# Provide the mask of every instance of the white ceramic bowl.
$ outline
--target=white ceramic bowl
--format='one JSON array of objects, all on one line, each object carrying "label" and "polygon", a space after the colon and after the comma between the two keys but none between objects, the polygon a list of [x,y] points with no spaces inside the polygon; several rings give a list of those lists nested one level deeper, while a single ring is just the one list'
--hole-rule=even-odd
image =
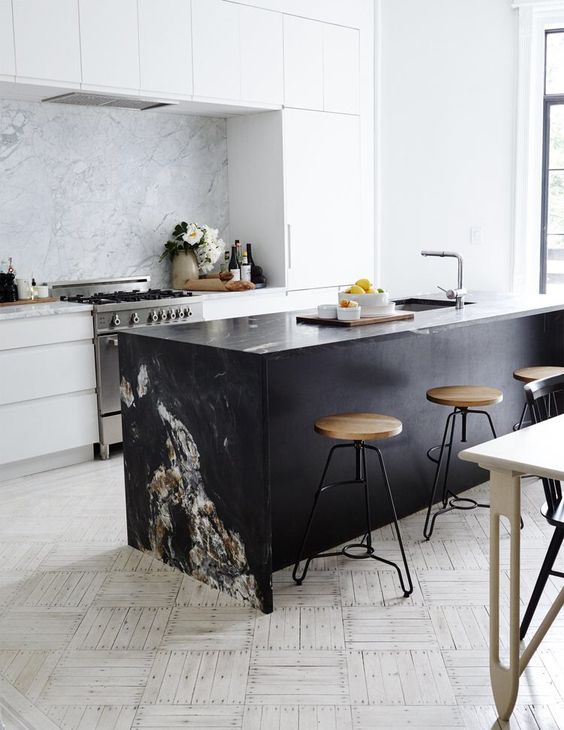
[{"label": "white ceramic bowl", "polygon": [[358,302],[362,309],[362,316],[363,318],[376,316],[393,313],[395,309],[395,303],[389,301],[389,292],[373,294],[347,294],[341,290],[338,295],[338,300],[346,299]]},{"label": "white ceramic bowl", "polygon": [[353,308],[348,308],[338,307],[337,312],[337,319],[344,321],[350,321],[359,320],[361,316],[361,306]]},{"label": "white ceramic bowl", "polygon": [[337,305],[327,304],[323,304],[317,306],[318,316],[321,319],[337,319]]}]

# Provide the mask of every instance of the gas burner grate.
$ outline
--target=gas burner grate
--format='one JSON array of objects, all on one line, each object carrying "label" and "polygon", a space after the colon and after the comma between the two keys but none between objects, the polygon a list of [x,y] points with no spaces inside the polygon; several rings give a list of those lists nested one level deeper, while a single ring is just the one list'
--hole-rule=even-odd
[{"label": "gas burner grate", "polygon": [[81,303],[96,305],[130,303],[149,301],[157,301],[163,299],[174,299],[191,297],[192,293],[181,290],[163,289],[151,289],[142,293],[140,290],[127,291],[105,292],[98,292],[91,295],[83,295],[79,294],[71,296],[62,296],[61,300],[70,302]]}]

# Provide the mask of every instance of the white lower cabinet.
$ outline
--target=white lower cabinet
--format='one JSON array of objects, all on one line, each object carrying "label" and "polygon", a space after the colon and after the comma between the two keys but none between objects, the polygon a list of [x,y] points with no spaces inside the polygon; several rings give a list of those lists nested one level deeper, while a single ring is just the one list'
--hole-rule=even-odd
[{"label": "white lower cabinet", "polygon": [[96,404],[96,396],[94,392],[86,392],[16,403],[0,407],[0,423],[2,423],[2,439],[0,439],[0,472],[3,464],[74,449],[82,446],[95,444],[98,440],[98,430]]},{"label": "white lower cabinet", "polygon": [[92,317],[90,311],[72,314],[57,314],[0,321],[0,481],[10,478],[93,458],[93,445],[98,442],[98,424]]}]

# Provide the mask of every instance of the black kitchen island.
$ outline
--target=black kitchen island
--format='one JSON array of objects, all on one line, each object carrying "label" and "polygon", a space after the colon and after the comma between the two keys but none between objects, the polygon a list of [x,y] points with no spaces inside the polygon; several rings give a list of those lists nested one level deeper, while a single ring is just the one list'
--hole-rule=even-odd
[{"label": "black kitchen island", "polygon": [[[528,298],[476,293],[464,310],[444,309],[415,313],[415,320],[350,328],[296,324],[296,312],[192,324],[140,328],[119,334],[128,535],[128,543],[268,613],[273,607],[271,572],[293,563],[330,442],[314,433],[313,422],[319,416],[348,411],[371,411],[393,415],[403,421],[403,433],[382,446],[400,517],[426,506],[433,472],[425,452],[440,441],[448,409],[428,403],[424,394],[429,387],[452,384],[483,384],[503,389],[504,401],[490,410],[500,434],[510,431],[523,405],[523,389],[511,375],[518,366],[564,364],[564,302],[540,295]],[[326,549],[363,533],[361,501],[346,487],[329,491],[320,504],[309,547],[310,552]],[[456,491],[467,489],[487,478],[477,466],[454,459],[451,472]],[[373,467],[373,525],[378,526],[392,521]],[[490,439],[487,425],[476,418],[470,425],[470,444]],[[353,465],[345,459],[334,462],[335,479],[350,478]]]}]

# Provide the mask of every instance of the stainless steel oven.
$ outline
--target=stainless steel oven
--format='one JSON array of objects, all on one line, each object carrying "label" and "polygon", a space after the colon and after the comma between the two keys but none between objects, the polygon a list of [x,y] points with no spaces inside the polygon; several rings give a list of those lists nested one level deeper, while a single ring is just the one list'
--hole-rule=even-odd
[{"label": "stainless steel oven", "polygon": [[150,289],[150,276],[68,282],[55,282],[50,285],[51,293],[67,301],[93,304],[94,344],[96,368],[100,453],[103,459],[109,458],[110,445],[122,442],[118,332],[141,327],[153,327],[168,324],[180,325],[203,320],[203,303],[187,291]]}]

